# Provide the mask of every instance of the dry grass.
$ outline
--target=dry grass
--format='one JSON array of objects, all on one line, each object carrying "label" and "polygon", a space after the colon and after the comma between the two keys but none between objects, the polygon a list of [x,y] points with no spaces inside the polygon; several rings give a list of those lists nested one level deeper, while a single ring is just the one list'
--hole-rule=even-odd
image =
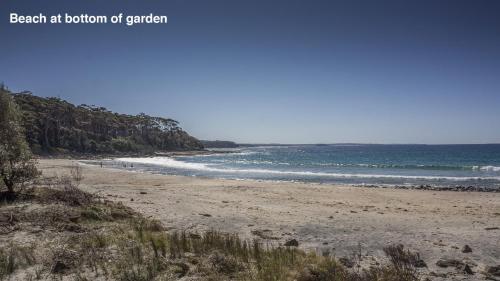
[{"label": "dry grass", "polygon": [[[79,176],[77,171],[71,178],[65,177],[42,180],[34,192],[33,202],[41,206],[16,215],[25,230],[35,226],[43,229],[42,233],[37,234],[40,239],[37,248],[21,247],[15,244],[0,250],[0,279],[15,276],[24,270],[29,272],[30,280],[39,279],[57,279],[63,275],[72,280],[94,280],[98,278],[105,280],[139,281],[154,280],[176,280],[183,278],[198,280],[248,280],[277,281],[282,280],[315,281],[338,280],[361,281],[376,280],[395,281],[418,280],[418,271],[414,265],[420,260],[419,256],[398,246],[386,247],[385,251],[392,263],[358,272],[348,269],[332,256],[305,252],[295,247],[279,247],[263,244],[256,240],[245,240],[234,234],[211,231],[203,233],[167,232],[159,221],[144,218],[121,204],[104,200],[77,188],[74,182]],[[41,239],[50,235],[51,239]]]},{"label": "dry grass", "polygon": [[62,176],[64,177],[58,177],[47,179],[44,183],[44,188],[38,189],[39,193],[37,197],[41,202],[46,203],[58,203],[65,204],[71,206],[85,206],[91,203],[96,199],[94,195],[83,191],[77,187],[70,177]]},{"label": "dry grass", "polygon": [[11,244],[4,248],[0,248],[0,280],[2,280],[10,275],[19,269],[25,268],[33,265],[36,261],[34,253],[33,247],[24,247],[13,244]]},{"label": "dry grass", "polygon": [[79,186],[81,182],[84,178],[83,171],[82,167],[78,164],[75,164],[70,167],[70,175],[74,183],[78,186]]}]

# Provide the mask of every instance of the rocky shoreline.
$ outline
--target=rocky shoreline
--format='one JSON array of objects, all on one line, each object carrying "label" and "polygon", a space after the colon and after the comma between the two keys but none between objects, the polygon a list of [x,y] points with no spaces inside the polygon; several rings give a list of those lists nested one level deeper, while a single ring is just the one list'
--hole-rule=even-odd
[{"label": "rocky shoreline", "polygon": [[443,191],[466,192],[485,192],[500,193],[500,186],[496,187],[476,186],[465,186],[461,185],[453,186],[443,186],[421,185],[377,185],[372,184],[368,185],[353,185],[357,187],[374,188],[392,188],[396,189],[417,190]]}]

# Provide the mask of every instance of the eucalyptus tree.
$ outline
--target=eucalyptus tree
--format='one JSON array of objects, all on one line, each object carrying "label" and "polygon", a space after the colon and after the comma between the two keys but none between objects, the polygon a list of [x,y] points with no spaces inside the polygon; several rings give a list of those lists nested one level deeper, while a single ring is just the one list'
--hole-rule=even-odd
[{"label": "eucalyptus tree", "polygon": [[16,185],[24,183],[36,177],[39,173],[36,167],[36,162],[33,157],[29,147],[25,139],[25,135],[20,124],[21,114],[12,96],[3,84],[0,87],[0,178],[10,194],[14,194]]}]

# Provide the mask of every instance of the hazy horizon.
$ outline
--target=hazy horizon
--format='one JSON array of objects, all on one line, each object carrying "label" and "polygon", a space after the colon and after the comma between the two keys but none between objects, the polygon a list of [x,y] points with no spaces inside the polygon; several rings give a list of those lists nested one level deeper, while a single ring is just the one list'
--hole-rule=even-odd
[{"label": "hazy horizon", "polygon": [[[226,140],[244,143],[316,144],[321,143],[406,144],[484,144],[500,143],[500,34],[499,2],[491,1],[319,1],[219,1],[203,2],[171,0],[138,5],[139,1],[129,0],[118,3],[104,3],[97,1],[52,1],[45,3],[32,0],[6,0],[1,7],[0,33],[5,40],[0,48],[0,80],[15,92],[27,90],[36,95],[59,97],[75,104],[94,104],[119,113],[136,114],[143,112],[149,115],[173,118],[192,135],[202,140]],[[169,20],[167,25],[146,25],[129,27],[112,25],[10,25],[7,18],[10,12],[25,14],[45,13],[134,14],[154,13],[167,15]]]}]

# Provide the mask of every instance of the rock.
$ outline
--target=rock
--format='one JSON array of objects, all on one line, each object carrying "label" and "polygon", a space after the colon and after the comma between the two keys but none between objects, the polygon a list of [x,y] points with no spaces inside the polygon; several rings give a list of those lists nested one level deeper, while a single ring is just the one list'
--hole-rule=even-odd
[{"label": "rock", "polygon": [[134,198],[130,198],[130,201],[134,201]]},{"label": "rock", "polygon": [[495,276],[500,277],[500,265],[496,265],[498,266],[492,266],[487,268],[487,273],[492,275]]},{"label": "rock", "polygon": [[424,260],[420,259],[418,261],[417,259],[414,263],[414,266],[417,268],[422,268],[427,267],[427,265]]},{"label": "rock", "polygon": [[488,231],[491,230],[499,230],[500,228],[498,227],[488,227],[484,229]]},{"label": "rock", "polygon": [[436,264],[437,266],[445,268],[450,267],[459,267],[463,265],[463,262],[460,261],[455,259],[441,259],[436,262]]},{"label": "rock", "polygon": [[62,273],[69,269],[70,269],[70,267],[61,261],[56,261],[51,270],[51,272],[56,274],[58,273]]},{"label": "rock", "polygon": [[299,244],[297,240],[296,239],[292,239],[287,241],[286,241],[284,245],[285,246],[289,247],[291,246],[295,247],[299,246]]},{"label": "rock", "polygon": [[469,245],[465,245],[462,249],[462,253],[471,253],[472,251],[471,247]]},{"label": "rock", "polygon": [[200,213],[199,215],[206,217],[211,217],[213,216],[207,213]]},{"label": "rock", "polygon": [[144,191],[140,191],[142,192],[138,192],[143,195],[148,193]]},{"label": "rock", "polygon": [[348,268],[353,268],[354,266],[354,262],[350,259],[346,257],[342,257],[338,259],[341,264]]},{"label": "rock", "polygon": [[465,264],[464,268],[463,269],[464,273],[468,274],[469,275],[473,275],[474,273],[471,268],[470,268],[468,264]]}]

